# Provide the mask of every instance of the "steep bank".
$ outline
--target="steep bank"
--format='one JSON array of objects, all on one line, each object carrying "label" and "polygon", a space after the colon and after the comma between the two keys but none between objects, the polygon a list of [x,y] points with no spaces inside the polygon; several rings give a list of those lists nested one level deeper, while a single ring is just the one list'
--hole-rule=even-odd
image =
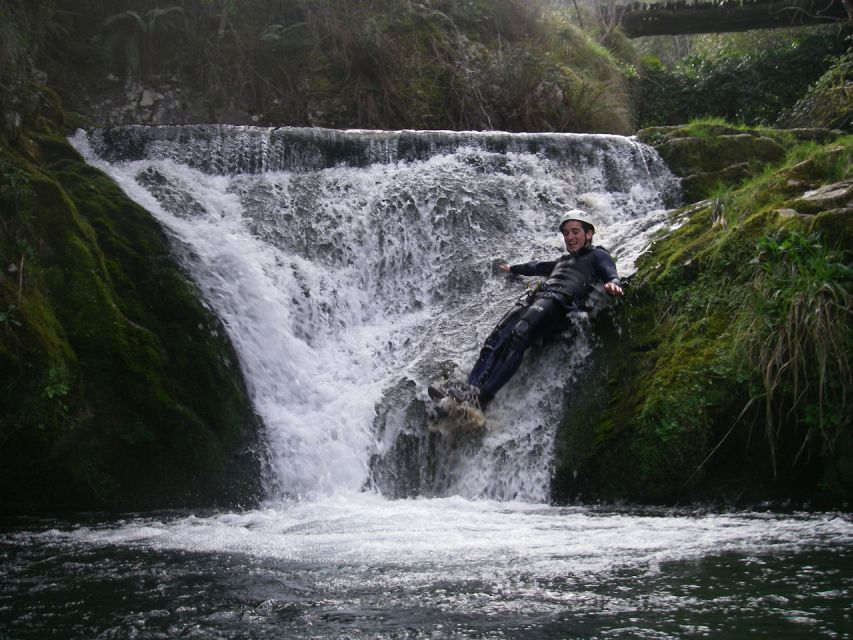
[{"label": "steep bank", "polygon": [[[601,350],[593,357],[587,380],[569,399],[554,487],[555,499],[624,499],[669,503],[699,500],[738,502],[791,499],[822,505],[846,505],[853,488],[853,450],[850,431],[851,397],[850,355],[853,350],[851,240],[853,138],[816,131],[746,131],[701,124],[693,126],[641,132],[640,136],[656,144],[677,174],[697,177],[688,183],[695,197],[712,196],[671,213],[679,228],[658,240],[639,261],[626,304],[613,322],[601,325]],[[797,136],[819,140],[797,145]]]},{"label": "steep bank", "polygon": [[239,3],[192,0],[172,4],[117,0],[79,5],[74,12],[57,9],[52,3],[11,0],[0,9],[10,39],[27,48],[40,76],[57,91],[68,108],[85,114],[93,125],[209,123],[387,129],[486,129],[516,131],[597,131],[628,134],[633,128],[629,94],[636,75],[628,46],[607,48],[571,23],[565,13],[538,1],[504,0],[449,1],[369,0],[360,2],[243,0]]},{"label": "steep bank", "polygon": [[0,138],[0,197],[2,204],[0,299],[0,444],[0,502],[4,511],[166,507],[192,505],[233,504],[255,500],[259,493],[258,422],[250,407],[234,355],[220,323],[200,302],[195,290],[173,261],[167,237],[146,211],[127,199],[110,179],[85,163],[64,138],[64,115],[49,92],[40,91],[41,108],[27,112],[12,136]]}]

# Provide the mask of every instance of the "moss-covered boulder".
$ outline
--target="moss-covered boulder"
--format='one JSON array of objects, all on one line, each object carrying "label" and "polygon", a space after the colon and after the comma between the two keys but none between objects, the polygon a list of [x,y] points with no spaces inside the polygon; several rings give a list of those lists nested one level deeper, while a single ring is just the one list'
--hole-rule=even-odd
[{"label": "moss-covered boulder", "polygon": [[674,174],[682,179],[682,191],[686,202],[696,202],[711,195],[716,189],[735,186],[757,175],[769,163],[781,162],[790,148],[804,142],[828,143],[837,138],[841,132],[814,128],[803,128],[787,130],[738,128],[711,120],[680,126],[654,127],[641,130],[636,134],[638,139],[655,147]]},{"label": "moss-covered boulder", "polygon": [[853,180],[845,180],[820,186],[816,189],[808,191],[791,203],[795,209],[802,212],[815,213],[846,208],[853,206]]},{"label": "moss-covered boulder", "polygon": [[31,511],[41,509],[127,509],[252,503],[259,494],[258,421],[251,409],[234,354],[221,324],[199,300],[197,292],[172,259],[168,239],[148,213],[127,198],[106,175],[86,164],[62,136],[42,131],[21,133],[12,147],[7,139],[0,144],[0,227],[0,342],[0,502],[4,511]]},{"label": "moss-covered boulder", "polygon": [[853,270],[851,266],[851,210],[846,204],[853,165],[853,136],[825,145],[810,143],[794,147],[780,164],[763,168],[760,175],[731,190],[718,190],[713,199],[675,211],[676,230],[658,239],[641,258],[622,307],[597,327],[602,338],[583,385],[574,385],[559,439],[559,454],[553,488],[556,501],[604,499],[670,503],[705,500],[735,503],[792,499],[817,505],[844,506],[853,494],[853,450],[849,425],[853,416],[853,377],[849,360],[853,347]]},{"label": "moss-covered boulder", "polygon": [[755,136],[746,134],[698,137],[676,137],[665,141],[656,146],[658,153],[677,175],[684,176],[700,173],[708,173],[720,171],[728,167],[750,161],[764,164],[781,160],[785,154],[784,147],[771,138],[764,136]]}]

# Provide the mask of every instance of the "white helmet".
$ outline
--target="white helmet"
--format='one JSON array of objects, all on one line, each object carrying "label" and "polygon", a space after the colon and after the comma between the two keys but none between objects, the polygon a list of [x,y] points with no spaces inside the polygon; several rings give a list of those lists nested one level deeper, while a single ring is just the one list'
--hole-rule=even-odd
[{"label": "white helmet", "polygon": [[580,222],[584,230],[584,231],[595,232],[595,227],[588,219],[588,215],[585,211],[578,209],[572,209],[562,214],[559,221],[558,230],[562,231],[562,228],[565,222],[574,221]]}]

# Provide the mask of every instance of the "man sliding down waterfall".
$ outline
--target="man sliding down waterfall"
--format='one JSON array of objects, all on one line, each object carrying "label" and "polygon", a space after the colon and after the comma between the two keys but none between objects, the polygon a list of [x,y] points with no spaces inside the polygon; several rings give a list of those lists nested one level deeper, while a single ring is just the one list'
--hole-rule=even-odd
[{"label": "man sliding down waterfall", "polygon": [[498,266],[501,271],[518,275],[547,277],[545,281],[520,300],[501,320],[486,340],[466,383],[443,391],[431,386],[427,390],[434,403],[432,411],[435,418],[454,417],[473,426],[482,427],[485,422],[483,412],[499,390],[509,381],[519,367],[525,352],[531,342],[563,331],[568,323],[567,314],[582,309],[595,284],[602,283],[605,293],[619,298],[623,292],[614,261],[607,250],[592,244],[595,228],[584,211],[574,208],[561,216],[559,226],[568,253],[553,261],[534,261],[522,264]]}]

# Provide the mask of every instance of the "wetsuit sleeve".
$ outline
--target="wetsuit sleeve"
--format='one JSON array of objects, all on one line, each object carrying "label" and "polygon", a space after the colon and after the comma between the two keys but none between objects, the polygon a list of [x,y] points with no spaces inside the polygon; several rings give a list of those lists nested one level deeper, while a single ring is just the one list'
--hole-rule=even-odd
[{"label": "wetsuit sleeve", "polygon": [[608,251],[598,246],[594,252],[594,265],[597,276],[605,283],[612,282],[622,287],[614,261]]},{"label": "wetsuit sleeve", "polygon": [[511,273],[519,275],[532,276],[546,276],[550,275],[556,265],[556,261],[531,261],[531,262],[513,265],[510,266]]}]

